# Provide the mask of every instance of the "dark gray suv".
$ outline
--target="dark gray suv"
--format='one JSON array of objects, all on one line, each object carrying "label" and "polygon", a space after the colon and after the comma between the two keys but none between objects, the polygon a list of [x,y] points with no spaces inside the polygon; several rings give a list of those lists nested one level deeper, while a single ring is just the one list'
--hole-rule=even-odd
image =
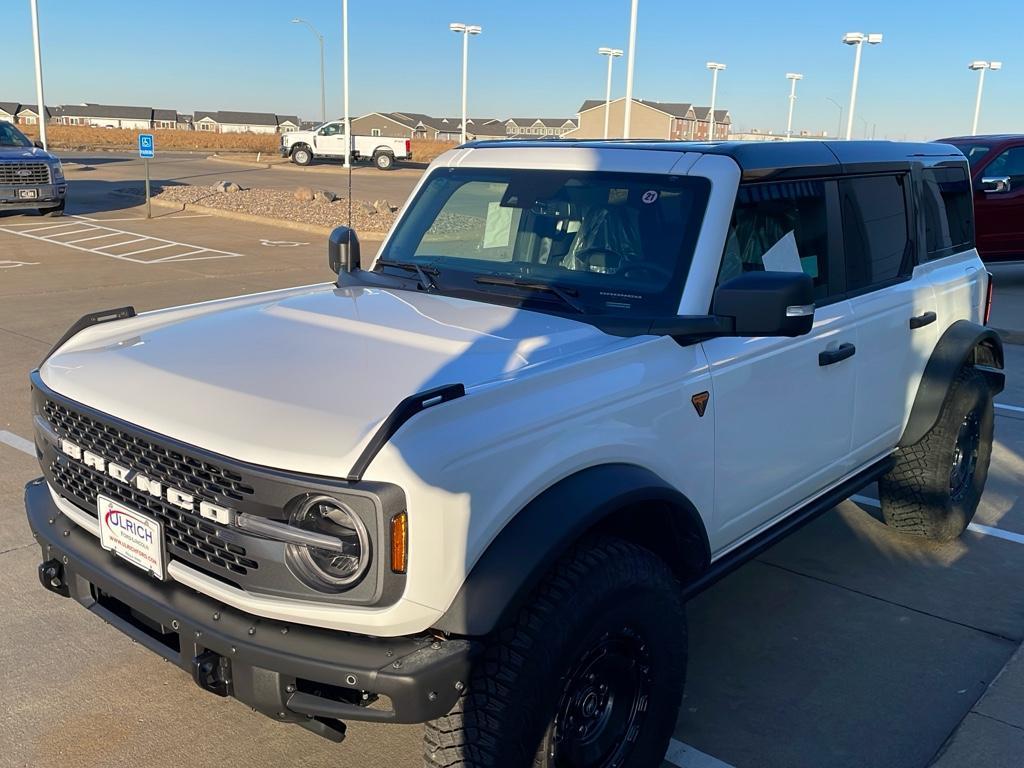
[{"label": "dark gray suv", "polygon": [[13,209],[37,209],[40,213],[52,216],[60,216],[64,213],[67,185],[60,160],[33,142],[10,123],[0,120],[0,210]]}]

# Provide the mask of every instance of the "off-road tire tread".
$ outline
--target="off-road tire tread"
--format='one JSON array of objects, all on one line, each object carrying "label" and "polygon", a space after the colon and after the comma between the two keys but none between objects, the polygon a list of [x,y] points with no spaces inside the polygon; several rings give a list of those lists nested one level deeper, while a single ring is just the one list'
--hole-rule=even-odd
[{"label": "off-road tire tread", "polygon": [[550,665],[535,663],[539,654],[550,655],[558,646],[548,638],[564,623],[566,613],[586,605],[589,599],[598,600],[607,589],[625,583],[648,585],[671,594],[679,601],[679,612],[685,611],[679,585],[667,565],[649,550],[620,539],[604,537],[577,544],[559,563],[512,622],[499,629],[477,663],[473,681],[448,715],[426,723],[424,738],[424,766],[431,768],[494,768],[510,766],[536,766],[533,714],[514,691],[533,690],[552,685],[550,680],[537,678],[537,671]]}]

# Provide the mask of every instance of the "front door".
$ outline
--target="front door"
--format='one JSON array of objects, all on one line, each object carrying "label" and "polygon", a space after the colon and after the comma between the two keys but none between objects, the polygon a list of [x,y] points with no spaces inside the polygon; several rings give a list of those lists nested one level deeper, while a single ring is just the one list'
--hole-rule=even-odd
[{"label": "front door", "polygon": [[812,332],[799,338],[715,338],[703,344],[710,367],[715,408],[715,514],[711,534],[713,550],[726,547],[767,524],[851,470],[850,453],[855,394],[855,357],[859,341],[850,304],[842,297],[843,279],[836,184],[832,181],[810,180],[741,185],[718,280],[719,284],[748,271],[803,271],[813,277],[817,307]]},{"label": "front door", "polygon": [[976,186],[975,200],[977,245],[983,257],[1013,257],[1024,258],[1024,144],[1005,149],[990,160],[981,169],[977,180],[1004,178],[1009,180],[1009,190],[985,192],[981,183]]},{"label": "front door", "polygon": [[345,153],[345,147],[346,143],[344,129],[344,125],[338,121],[326,124],[319,129],[315,141],[317,154],[325,156],[334,156],[343,157]]}]

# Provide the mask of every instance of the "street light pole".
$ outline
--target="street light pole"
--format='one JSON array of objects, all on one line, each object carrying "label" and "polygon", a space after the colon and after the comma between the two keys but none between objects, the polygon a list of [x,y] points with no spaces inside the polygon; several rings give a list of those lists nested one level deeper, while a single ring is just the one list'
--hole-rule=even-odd
[{"label": "street light pole", "polygon": [[880,33],[872,33],[866,34],[858,32],[846,33],[842,39],[843,44],[856,46],[856,50],[849,108],[847,119],[846,139],[851,141],[852,137],[860,65],[863,46],[865,42],[872,45],[880,44],[884,36]]},{"label": "street light pole", "polygon": [[791,81],[791,88],[789,98],[789,104],[786,136],[786,140],[790,141],[792,137],[792,126],[794,107],[796,99],[796,87],[797,81],[803,79],[803,75],[798,73],[787,73],[785,77]]},{"label": "street light pole", "polygon": [[632,0],[627,62],[627,76],[624,112],[623,138],[629,139],[631,134],[631,115],[633,99],[633,89],[638,9],[638,0]]},{"label": "street light pole", "polygon": [[714,141],[716,94],[717,96],[717,81],[719,72],[726,69],[726,65],[721,63],[713,62],[706,62],[706,68],[712,71],[712,86],[711,103],[708,117],[709,121],[709,126],[708,141]]},{"label": "street light pole", "polygon": [[840,137],[842,133],[842,128],[844,108],[838,101],[829,97],[825,97],[827,101],[832,103],[839,109],[839,116],[837,126],[836,138]]},{"label": "street light pole", "polygon": [[46,133],[46,110],[43,89],[43,84],[39,28],[37,0],[30,0],[34,47],[36,83],[40,137],[40,141],[45,151],[48,147]]},{"label": "street light pole", "polygon": [[969,64],[969,69],[979,71],[979,77],[975,108],[972,126],[972,131],[971,135],[977,135],[981,104],[986,70],[990,69],[994,71],[1001,69],[1003,63],[996,61],[975,61]]},{"label": "street light pole", "polygon": [[462,81],[462,106],[461,129],[461,144],[467,143],[467,103],[468,81],[468,43],[470,35],[479,35],[483,29],[479,26],[460,23],[451,23],[449,27],[451,31],[462,34],[463,38]]},{"label": "street light pole", "polygon": [[321,110],[321,123],[326,123],[325,90],[325,69],[324,46],[324,38],[309,21],[299,18],[293,18],[290,23],[297,24],[302,24],[306,25],[319,41],[320,60]]},{"label": "street light pole", "polygon": [[609,136],[609,124],[611,95],[612,77],[612,67],[614,59],[623,55],[623,50],[604,47],[598,48],[598,54],[608,57],[607,71],[606,94],[604,122],[604,137],[606,140]]},{"label": "street light pole", "polygon": [[[354,144],[351,133],[351,127],[349,93],[349,51],[348,20],[348,0],[342,0],[342,16],[343,68],[344,94],[343,101],[345,132],[347,147],[343,163],[346,168],[351,168],[351,156]],[[349,194],[349,205],[351,205],[351,194]]]}]

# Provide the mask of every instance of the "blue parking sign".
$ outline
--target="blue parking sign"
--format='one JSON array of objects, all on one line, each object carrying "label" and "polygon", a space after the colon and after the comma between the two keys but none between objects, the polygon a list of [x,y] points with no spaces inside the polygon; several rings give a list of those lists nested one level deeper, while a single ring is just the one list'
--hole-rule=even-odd
[{"label": "blue parking sign", "polygon": [[138,138],[138,146],[140,158],[147,159],[156,157],[155,156],[154,136],[150,134],[140,134]]}]

